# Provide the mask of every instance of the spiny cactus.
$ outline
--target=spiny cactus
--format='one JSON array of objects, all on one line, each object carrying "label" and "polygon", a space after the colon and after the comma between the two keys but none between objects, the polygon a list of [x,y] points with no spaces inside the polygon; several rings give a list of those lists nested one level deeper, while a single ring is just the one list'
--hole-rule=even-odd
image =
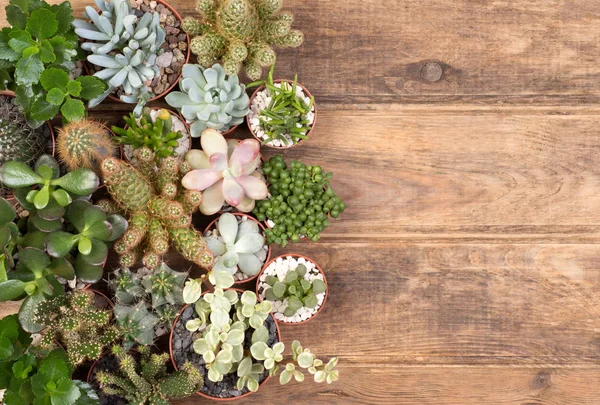
[{"label": "spiny cactus", "polygon": [[144,405],[167,405],[169,399],[183,398],[191,395],[203,386],[203,378],[199,371],[190,363],[186,363],[179,371],[168,374],[166,364],[170,356],[166,353],[159,354],[150,354],[150,347],[139,347],[140,359],[138,363],[132,356],[128,354],[120,347],[114,345],[112,352],[119,362],[120,368],[119,372],[113,373],[99,371],[96,376],[102,390],[105,394],[123,397],[131,404]]},{"label": "spiny cactus", "polygon": [[95,308],[94,303],[94,292],[79,290],[67,295],[60,295],[52,299],[40,302],[35,309],[34,318],[35,322],[46,326],[42,336],[41,347],[50,347],[56,342],[60,343],[66,349],[70,362],[75,365],[87,360],[93,360],[100,357],[104,348],[114,342],[119,336],[118,330],[112,323],[112,312]]},{"label": "spiny cactus", "polygon": [[113,142],[110,134],[106,127],[98,122],[88,119],[72,122],[64,126],[58,131],[57,146],[57,150],[60,161],[70,170],[74,170],[81,167],[93,169],[98,167],[99,162],[108,157],[116,156],[117,147]]},{"label": "spiny cactus", "polygon": [[123,341],[123,346],[128,350],[133,347],[136,343],[140,345],[151,345],[154,339],[154,328],[157,323],[157,318],[151,313],[147,309],[142,301],[133,306],[116,305],[114,309],[114,312]]},{"label": "spiny cactus", "polygon": [[220,58],[227,74],[237,74],[243,64],[246,73],[250,79],[257,80],[262,74],[262,67],[270,66],[275,63],[276,55],[272,47],[297,47],[302,44],[304,37],[300,31],[291,29],[294,18],[290,12],[280,12],[284,0],[198,0],[196,9],[200,14],[200,19],[185,18],[182,26],[185,31],[194,36],[190,47],[193,53],[198,56],[198,63],[205,67],[209,67]]},{"label": "spiny cactus", "polygon": [[154,162],[154,153],[147,147],[136,150],[137,168],[121,160],[113,158],[105,159],[101,165],[101,171],[109,192],[119,207],[129,213],[130,227],[115,245],[115,249],[121,257],[121,266],[128,267],[135,265],[140,255],[143,255],[143,264],[152,270],[161,263],[161,257],[168,251],[169,243],[188,260],[202,267],[209,269],[213,263],[213,256],[203,239],[201,233],[195,230],[191,223],[191,216],[198,208],[202,201],[202,194],[197,191],[185,190],[179,187],[182,174],[180,170],[180,163],[176,157],[162,158],[157,171]]}]

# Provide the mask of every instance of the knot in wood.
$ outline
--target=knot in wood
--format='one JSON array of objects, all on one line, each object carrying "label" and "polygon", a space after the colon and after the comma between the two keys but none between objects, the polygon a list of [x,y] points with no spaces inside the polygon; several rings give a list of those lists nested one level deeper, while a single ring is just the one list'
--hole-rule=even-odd
[{"label": "knot in wood", "polygon": [[436,82],[440,80],[442,76],[443,70],[441,64],[437,62],[433,61],[429,61],[421,68],[420,75],[424,80],[431,82]]}]

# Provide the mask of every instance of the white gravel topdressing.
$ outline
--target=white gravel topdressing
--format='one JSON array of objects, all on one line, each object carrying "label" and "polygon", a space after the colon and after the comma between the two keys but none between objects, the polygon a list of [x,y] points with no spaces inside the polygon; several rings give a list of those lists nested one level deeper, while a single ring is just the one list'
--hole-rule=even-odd
[{"label": "white gravel topdressing", "polygon": [[[272,100],[270,90],[266,88],[265,89],[257,93],[252,102],[248,116],[248,121],[252,130],[257,137],[263,140],[269,139],[269,136],[265,132],[260,125],[260,116],[263,109],[267,108]],[[266,143],[265,145],[277,147],[285,147],[295,145],[288,133],[283,135],[287,142],[277,139],[276,139]],[[307,106],[310,104],[310,97],[307,96],[301,86],[297,86],[296,91],[297,96],[301,98],[305,102]],[[313,103],[311,111],[306,116],[312,129],[315,118],[315,107]],[[274,83],[275,87],[281,88],[282,83]],[[265,117],[266,122],[272,118]],[[306,133],[301,134],[306,135]]]},{"label": "white gravel topdressing", "polygon": [[[188,131],[184,123],[175,115],[171,114],[173,123],[172,127],[172,131],[176,132],[180,132],[184,135],[178,139],[178,145],[175,149],[176,155],[181,162],[185,157],[186,152],[191,149],[191,142]],[[134,149],[132,145],[123,145],[124,154],[126,158],[130,163],[135,165],[137,161],[134,155]],[[154,122],[161,110],[154,109],[149,112]]]},{"label": "white gravel topdressing", "polygon": [[[224,242],[223,238],[220,235],[217,228],[217,222],[215,222],[211,229],[207,230],[204,234],[204,237],[212,237],[219,240],[219,241]],[[263,263],[263,267],[268,255],[269,245],[265,244],[262,250],[256,255]],[[242,281],[252,277],[240,271],[236,265],[236,271],[233,275],[235,281]],[[243,221],[252,220],[244,215],[235,215],[239,225]],[[264,233],[262,230],[259,225],[260,232],[264,237]],[[216,256],[215,260],[221,256]]]},{"label": "white gravel topdressing", "polygon": [[[324,276],[319,270],[314,263],[302,257],[285,256],[285,258],[279,257],[268,266],[263,272],[259,278],[258,283],[258,292],[261,300],[265,301],[265,291],[269,286],[266,282],[267,276],[276,276],[280,281],[284,281],[288,271],[296,269],[299,264],[303,264],[307,269],[304,279],[311,281],[317,279],[324,280]],[[326,292],[316,295],[318,303],[314,308],[303,307],[298,310],[295,315],[291,317],[287,317],[283,314],[287,306],[287,299],[280,301],[272,301],[274,318],[280,321],[290,323],[297,323],[309,319],[315,315],[323,304],[325,298]]]}]

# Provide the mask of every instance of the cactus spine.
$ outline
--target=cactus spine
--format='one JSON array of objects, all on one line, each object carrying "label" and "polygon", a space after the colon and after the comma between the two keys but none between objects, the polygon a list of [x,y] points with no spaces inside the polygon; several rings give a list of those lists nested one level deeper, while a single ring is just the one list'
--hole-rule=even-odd
[{"label": "cactus spine", "polygon": [[72,122],[59,129],[57,141],[57,150],[60,161],[68,167],[71,171],[81,167],[93,169],[97,168],[99,163],[106,158],[116,155],[117,147],[113,142],[110,134],[106,128],[101,124],[92,120],[81,120]]}]

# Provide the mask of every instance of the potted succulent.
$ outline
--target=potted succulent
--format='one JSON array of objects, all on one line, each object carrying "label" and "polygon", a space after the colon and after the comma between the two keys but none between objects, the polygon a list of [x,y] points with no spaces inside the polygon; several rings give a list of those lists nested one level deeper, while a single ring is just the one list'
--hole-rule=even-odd
[{"label": "potted succulent", "polygon": [[122,348],[118,346],[113,346],[110,352],[92,365],[88,374],[88,382],[98,390],[99,397],[102,404],[124,404],[129,403],[141,405],[168,404],[170,399],[184,398],[193,394],[203,383],[203,379],[199,372],[189,364],[183,365],[179,371],[168,373],[167,364],[169,357],[168,353],[152,354],[149,346],[140,346],[136,354],[129,354]]},{"label": "potted succulent", "polygon": [[0,75],[0,90],[10,89],[16,93],[15,101],[22,109],[30,126],[36,128],[42,126],[44,122],[53,119],[60,111],[65,121],[74,121],[86,117],[83,100],[89,100],[103,93],[107,87],[104,81],[96,77],[81,76],[74,79],[68,74],[75,69],[75,62],[77,58],[78,42],[71,23],[73,19],[71,5],[68,1],[52,6],[45,1],[11,0],[6,8],[7,19],[11,26],[3,29],[0,35]]},{"label": "potted succulent", "polygon": [[192,169],[182,179],[181,185],[188,190],[203,191],[203,200],[199,207],[201,214],[210,215],[217,213],[226,203],[242,212],[250,212],[255,206],[255,201],[267,198],[267,187],[260,173],[257,169],[261,161],[260,150],[260,144],[254,139],[245,139],[240,142],[227,142],[220,132],[213,129],[207,129],[202,132],[201,142],[202,150],[190,150],[186,155],[186,161]]},{"label": "potted succulent", "polygon": [[[139,327],[127,336],[125,342],[126,347],[132,346],[134,343],[151,344],[155,338],[165,335],[169,332],[174,320],[184,304],[182,291],[187,274],[175,271],[168,267],[164,262],[157,269],[151,270],[146,268],[138,269],[135,273],[124,267],[113,272],[109,281],[109,286],[114,293],[116,301],[115,313],[119,315],[118,320],[122,328],[129,328],[125,321],[130,319],[132,308],[146,308],[139,311],[143,316],[138,316],[143,322],[143,327]],[[138,320],[137,325],[141,325]]]},{"label": "potted succulent", "polygon": [[2,378],[0,378],[0,391],[5,390],[2,400],[2,404],[9,405],[55,404],[68,405],[83,405],[97,403],[97,395],[90,385],[82,381],[72,379],[74,368],[64,350],[59,348],[49,352],[32,345],[32,338],[20,326],[16,315],[10,315],[0,320],[0,339],[2,346],[0,353],[0,366],[2,370]]},{"label": "potted succulent", "polygon": [[207,227],[204,233],[204,238],[209,248],[215,257],[215,262],[212,271],[228,271],[234,278],[236,283],[242,283],[250,281],[256,278],[265,263],[269,261],[271,249],[265,242],[264,227],[261,223],[247,214],[239,213],[223,213],[220,217],[212,221]]},{"label": "potted succulent", "polygon": [[320,239],[320,234],[329,224],[329,217],[336,218],[345,210],[346,206],[332,189],[330,183],[334,173],[325,173],[320,166],[309,166],[299,161],[292,161],[289,167],[281,155],[276,155],[263,165],[263,171],[268,181],[270,198],[257,202],[253,212],[259,221],[265,221],[268,228],[265,232],[268,244],[275,243],[285,247],[288,241],[296,242],[302,238],[307,237],[316,242]]},{"label": "potted succulent", "polygon": [[296,370],[297,366],[304,368],[314,375],[317,382],[326,381],[330,383],[338,379],[338,373],[334,368],[337,363],[337,357],[326,364],[307,349],[303,349],[296,340],[292,345],[293,361],[282,367],[283,355],[285,347],[281,340],[279,329],[270,311],[272,307],[269,301],[258,303],[254,292],[228,288],[233,284],[233,278],[226,272],[213,272],[212,277],[215,282],[215,292],[200,295],[195,281],[189,282],[184,289],[184,297],[188,303],[192,298],[198,298],[193,306],[184,307],[173,328],[170,341],[171,360],[176,368],[190,363],[199,370],[204,378],[204,384],[198,394],[213,399],[236,399],[257,391],[263,382],[280,372],[280,384],[287,384],[293,377],[298,381],[304,381],[304,374]]},{"label": "potted succulent", "polygon": [[323,308],[328,294],[328,288],[325,275],[317,263],[307,257],[295,254],[287,254],[278,257],[269,262],[259,274],[257,286],[257,296],[261,301],[268,300],[273,306],[274,317],[280,322],[291,325],[303,324],[313,319]]},{"label": "potted succulent", "polygon": [[[12,160],[24,163],[31,166],[42,154],[50,154],[54,155],[55,142],[52,127],[49,122],[45,125],[34,129],[30,127],[25,116],[17,103],[13,93],[5,91],[0,93],[0,165]],[[12,198],[10,190],[0,185],[0,197]]]},{"label": "potted succulent", "polygon": [[273,64],[266,81],[261,81],[249,84],[248,87],[260,86],[253,94],[250,100],[250,111],[247,116],[248,126],[253,136],[260,141],[262,145],[274,148],[283,149],[290,148],[305,140],[309,139],[309,135],[313,129],[316,122],[317,113],[314,98],[306,88],[297,82],[297,74],[293,81],[285,80],[273,80]]},{"label": "potted succulent", "polygon": [[86,7],[84,15],[87,19],[74,21],[75,31],[85,42],[80,47],[88,53],[87,60],[95,76],[107,81],[109,87],[103,94],[90,101],[89,106],[93,108],[114,92],[120,101],[137,104],[134,112],[136,116],[140,115],[143,107],[147,102],[163,96],[178,83],[182,67],[189,57],[189,37],[180,31],[181,20],[178,14],[172,8],[162,1],[153,2],[154,9],[141,2],[133,2],[134,8],[128,0],[98,0],[99,11],[90,6]]},{"label": "potted succulent", "polygon": [[183,75],[180,85],[181,91],[172,92],[166,96],[166,102],[172,107],[180,111],[191,127],[191,133],[194,138],[200,137],[203,131],[208,128],[216,129],[225,136],[232,134],[248,113],[248,97],[245,90],[245,85],[239,83],[238,75],[226,75],[223,67],[217,64],[205,69],[198,65],[186,64],[183,68]]},{"label": "potted succulent", "polygon": [[147,147],[153,150],[156,159],[161,159],[171,156],[175,156],[183,160],[187,151],[191,148],[191,140],[189,128],[183,119],[176,114],[165,109],[151,108],[145,107],[141,117],[137,118],[132,114],[128,117],[124,117],[126,124],[126,128],[120,128],[113,125],[113,131],[116,135],[115,140],[121,144],[124,158],[131,163],[135,164],[134,150],[143,147]]},{"label": "potted succulent", "polygon": [[270,66],[275,63],[276,55],[273,47],[285,48],[290,47],[297,47],[302,44],[304,37],[300,31],[291,29],[294,17],[290,12],[280,12],[282,1],[275,1],[259,3],[248,0],[202,0],[197,2],[196,9],[200,14],[200,19],[190,17],[183,19],[183,29],[193,36],[190,46],[193,53],[198,56],[198,63],[204,67],[210,67],[216,60],[221,59],[226,73],[232,75],[238,73],[243,65],[246,75],[252,80],[258,80],[262,74],[262,67]]}]

